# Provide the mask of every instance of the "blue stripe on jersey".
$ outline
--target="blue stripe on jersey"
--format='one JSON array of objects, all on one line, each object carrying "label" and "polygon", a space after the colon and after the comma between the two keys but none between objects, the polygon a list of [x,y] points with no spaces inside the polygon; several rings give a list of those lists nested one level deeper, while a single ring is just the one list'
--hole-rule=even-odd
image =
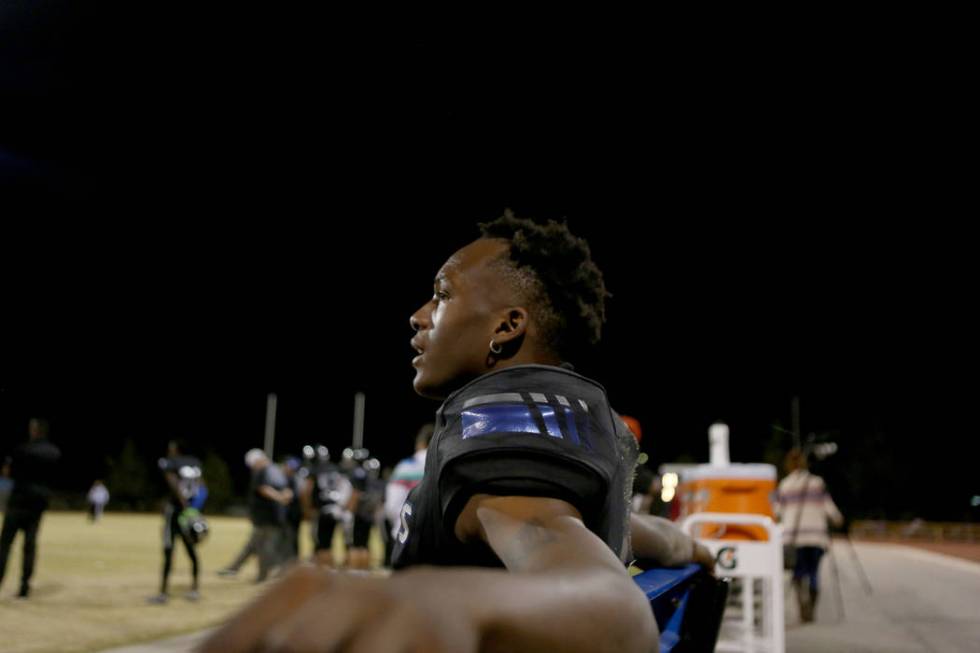
[{"label": "blue stripe on jersey", "polygon": [[574,444],[579,445],[580,443],[578,431],[576,425],[575,415],[570,407],[563,407],[563,411],[566,417],[567,429],[570,441]]},{"label": "blue stripe on jersey", "polygon": [[561,430],[554,410],[551,406],[545,405],[540,405],[539,408],[545,423],[549,435],[558,438],[562,438]]},{"label": "blue stripe on jersey", "polygon": [[[507,403],[475,406],[461,412],[463,439],[497,433],[525,433],[542,435],[528,405]],[[574,413],[569,407],[561,406],[561,413],[556,413],[555,408],[549,405],[538,404],[537,408],[541,413],[547,432],[543,435],[563,439],[562,431],[559,420],[564,419],[569,442],[577,445],[581,444]]]},{"label": "blue stripe on jersey", "polygon": [[536,434],[540,433],[527,405],[523,404],[498,404],[480,406],[465,410],[461,413],[463,432],[463,439],[497,433],[507,433],[522,432]]}]

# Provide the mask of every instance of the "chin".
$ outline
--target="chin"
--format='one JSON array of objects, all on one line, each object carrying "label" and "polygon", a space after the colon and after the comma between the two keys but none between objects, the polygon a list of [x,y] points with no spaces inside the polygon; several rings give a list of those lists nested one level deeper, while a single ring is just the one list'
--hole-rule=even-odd
[{"label": "chin", "polygon": [[420,370],[413,381],[413,388],[417,394],[428,399],[441,400],[445,399],[447,395],[442,389],[435,386],[426,380],[423,373]]}]

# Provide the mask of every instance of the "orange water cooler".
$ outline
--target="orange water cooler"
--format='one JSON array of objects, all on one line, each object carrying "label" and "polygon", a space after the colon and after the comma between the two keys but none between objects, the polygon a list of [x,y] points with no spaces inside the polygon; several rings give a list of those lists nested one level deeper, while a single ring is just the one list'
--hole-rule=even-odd
[{"label": "orange water cooler", "polygon": [[[773,503],[775,497],[777,473],[774,465],[758,463],[744,464],[734,463],[726,465],[705,464],[692,466],[683,472],[677,492],[679,499],[679,519],[701,512],[742,513],[763,515],[774,519]],[[701,532],[702,536],[711,538],[761,541],[768,539],[764,529],[758,526],[727,526],[706,524]]]}]

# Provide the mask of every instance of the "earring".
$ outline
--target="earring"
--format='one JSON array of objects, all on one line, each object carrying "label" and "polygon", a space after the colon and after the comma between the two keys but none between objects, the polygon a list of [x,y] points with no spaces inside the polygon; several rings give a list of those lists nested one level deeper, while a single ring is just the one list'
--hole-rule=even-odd
[{"label": "earring", "polygon": [[492,353],[499,355],[502,351],[502,346],[498,344],[492,339],[490,342],[489,348]]}]

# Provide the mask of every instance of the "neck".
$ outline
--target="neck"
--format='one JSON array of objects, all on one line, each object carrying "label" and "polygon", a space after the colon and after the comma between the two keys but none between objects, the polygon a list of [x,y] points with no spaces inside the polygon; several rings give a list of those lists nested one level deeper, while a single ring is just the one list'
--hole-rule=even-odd
[{"label": "neck", "polygon": [[529,346],[524,346],[514,355],[505,359],[497,360],[491,369],[498,370],[520,365],[534,364],[558,366],[561,362],[561,358],[552,353],[541,351]]}]

